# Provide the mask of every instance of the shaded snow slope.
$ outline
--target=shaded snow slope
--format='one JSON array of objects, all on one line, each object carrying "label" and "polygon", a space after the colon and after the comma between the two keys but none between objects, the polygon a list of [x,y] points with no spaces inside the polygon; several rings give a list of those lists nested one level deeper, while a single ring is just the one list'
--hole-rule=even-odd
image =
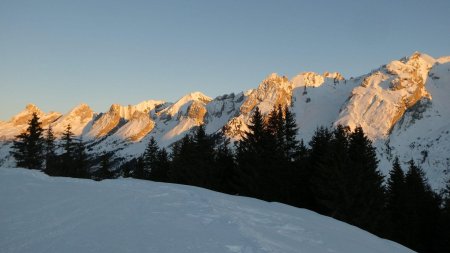
[{"label": "shaded snow slope", "polygon": [[12,169],[0,168],[0,248],[3,253],[31,252],[35,253],[66,252],[193,252],[235,253],[244,252],[306,252],[310,253],[339,252],[347,253],[352,252],[394,252],[399,253],[412,251],[396,243],[382,239],[355,227],[304,209],[300,209],[276,203],[270,203],[249,198],[226,195],[194,187],[160,183],[130,179],[107,180],[99,182],[78,179],[49,177],[40,172],[21,169]]}]

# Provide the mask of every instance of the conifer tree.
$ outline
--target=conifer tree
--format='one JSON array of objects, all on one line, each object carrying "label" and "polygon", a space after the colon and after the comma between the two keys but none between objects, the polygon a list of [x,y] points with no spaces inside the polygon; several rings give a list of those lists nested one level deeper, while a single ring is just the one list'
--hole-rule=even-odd
[{"label": "conifer tree", "polygon": [[113,175],[111,171],[110,172],[111,167],[111,163],[110,158],[111,160],[111,155],[105,152],[104,152],[101,157],[100,170],[99,168],[98,176],[100,180],[113,178],[112,177]]},{"label": "conifer tree", "polygon": [[278,172],[276,168],[279,161],[277,153],[279,154],[274,134],[267,130],[261,113],[258,107],[256,107],[253,114],[248,127],[250,131],[246,132],[244,136],[237,146],[237,159],[240,177],[242,181],[239,188],[239,193],[245,195],[257,197],[265,200],[272,201],[276,199],[280,194],[280,190],[278,186],[277,178],[274,174]]},{"label": "conifer tree", "polygon": [[143,155],[144,169],[144,178],[149,179],[151,179],[152,170],[154,170],[156,166],[157,161],[157,157],[159,149],[157,144],[156,141],[153,136],[152,136],[150,140],[147,145],[147,146]]},{"label": "conifer tree", "polygon": [[326,156],[329,152],[330,148],[330,141],[332,137],[332,134],[328,128],[322,127],[317,128],[309,143],[310,148],[307,153],[308,154],[307,158],[303,164],[303,167],[299,167],[300,172],[299,181],[299,190],[298,203],[300,203],[300,206],[306,208],[314,210],[319,210],[319,205],[317,202],[317,196],[315,196],[316,190],[314,185],[318,182],[316,178],[318,177],[319,170],[317,170],[321,162]]},{"label": "conifer tree", "polygon": [[33,113],[32,118],[29,120],[28,125],[26,132],[19,134],[14,141],[13,144],[11,153],[15,159],[18,167],[22,167],[30,169],[42,169],[42,164],[44,160],[44,144],[43,131],[40,120],[37,113]]},{"label": "conifer tree", "polygon": [[166,149],[163,148],[159,150],[158,151],[156,159],[156,163],[152,171],[151,172],[151,176],[152,180],[163,182],[167,182],[169,180],[168,175],[169,170],[170,166],[170,162],[168,154],[166,150]]},{"label": "conifer tree", "polygon": [[71,126],[72,125],[68,124],[62,136],[61,140],[62,142],[63,152],[61,156],[61,166],[60,171],[61,169],[60,175],[65,176],[72,177],[76,177],[77,173],[74,162],[75,161],[76,153],[76,145],[74,141],[74,135],[72,131],[71,130]]},{"label": "conifer tree", "polygon": [[440,237],[436,233],[436,228],[438,227],[439,215],[439,206],[440,204],[438,196],[432,191],[421,168],[415,164],[413,160],[410,160],[408,170],[405,177],[405,184],[406,206],[403,214],[407,221],[404,227],[404,233],[406,245],[415,250],[421,252],[438,252],[436,249],[437,244],[435,239]]},{"label": "conifer tree", "polygon": [[450,252],[450,178],[446,181],[446,186],[443,193],[443,203],[441,213],[440,226],[438,231],[439,235],[439,248],[438,248],[440,252]]},{"label": "conifer tree", "polygon": [[249,124],[248,127],[250,131],[245,132],[242,140],[238,142],[237,149],[237,160],[239,168],[239,176],[240,182],[238,188],[238,193],[241,195],[254,196],[258,196],[259,184],[258,186],[259,180],[258,168],[260,162],[257,155],[262,153],[262,143],[264,132],[264,125],[263,118],[258,107],[256,107]]},{"label": "conifer tree", "polygon": [[[301,138],[298,148],[298,154],[293,162],[293,172],[292,179],[294,188],[291,197],[290,203],[295,206],[300,207],[306,207],[306,202],[312,202],[306,200],[309,193],[309,189],[310,189],[309,185],[310,183],[308,175],[310,174],[307,164],[309,151],[304,142]],[[309,199],[312,199],[312,196],[309,196]]]},{"label": "conifer tree", "polygon": [[74,153],[74,157],[73,168],[74,177],[81,178],[89,178],[88,165],[89,161],[89,157],[86,151],[85,143],[83,141],[81,137],[77,140],[79,141],[75,143]]},{"label": "conifer tree", "polygon": [[136,162],[136,164],[134,169],[132,173],[132,177],[138,179],[144,179],[144,162],[142,157],[139,157]]},{"label": "conifer tree", "polygon": [[405,237],[404,239],[406,221],[404,217],[406,196],[405,187],[405,176],[399,162],[398,157],[394,159],[392,170],[390,171],[386,186],[386,214],[387,216],[386,233],[385,233],[388,238],[401,243],[405,243]]},{"label": "conifer tree", "polygon": [[278,105],[278,107],[274,106],[271,112],[269,113],[267,121],[266,128],[267,133],[273,136],[277,150],[278,153],[279,151],[279,155],[282,155],[286,148],[285,133],[285,127],[283,113],[281,106],[282,105]]},{"label": "conifer tree", "polygon": [[215,173],[216,168],[214,162],[214,143],[211,137],[206,134],[204,125],[200,125],[194,133],[193,138],[192,154],[191,155],[192,159],[190,163],[191,172],[190,172],[192,180],[194,185],[211,189],[213,188],[213,180]]},{"label": "conifer tree", "polygon": [[328,144],[326,153],[321,157],[316,166],[312,175],[311,182],[313,193],[318,211],[323,214],[328,215],[341,220],[347,221],[349,220],[348,213],[350,206],[352,205],[349,190],[351,182],[349,182],[350,171],[349,162],[349,148],[348,131],[343,127],[340,124],[333,132]]},{"label": "conifer tree", "polygon": [[231,149],[229,148],[230,142],[229,138],[225,137],[223,129],[222,131],[222,140],[221,144],[217,148],[215,159],[215,167],[217,172],[215,178],[214,189],[218,191],[230,194],[237,194],[236,186],[237,182],[238,182],[236,168],[233,153]]},{"label": "conifer tree", "polygon": [[351,169],[348,178],[352,180],[348,187],[349,197],[353,200],[346,213],[351,217],[350,222],[371,232],[376,232],[381,228],[377,225],[381,224],[385,200],[385,190],[383,184],[383,177],[378,168],[378,161],[376,155],[376,150],[372,143],[365,134],[361,127],[357,127],[349,136],[349,156]]},{"label": "conifer tree", "polygon": [[157,181],[161,181],[163,182],[168,181],[168,174],[170,163],[167,151],[164,149],[160,149],[154,137],[151,137],[149,142],[143,155],[144,173],[144,177],[151,180]]},{"label": "conifer tree", "polygon": [[446,212],[449,216],[450,214],[450,178],[446,181],[446,185],[443,191],[443,202],[444,212]]},{"label": "conifer tree", "polygon": [[16,136],[15,135],[15,139],[13,142],[12,151],[10,152],[16,161],[16,166],[19,167],[28,168],[29,166],[28,158],[27,145],[28,136],[27,132],[23,132]]},{"label": "conifer tree", "polygon": [[182,139],[175,143],[172,147],[172,165],[170,169],[170,177],[172,182],[182,184],[190,184],[192,181],[192,173],[189,173],[193,170],[190,168],[192,159],[193,151],[192,153],[193,147],[193,141],[190,135],[185,135]]},{"label": "conifer tree", "polygon": [[53,176],[57,175],[58,171],[57,170],[58,163],[57,162],[56,147],[55,142],[56,138],[53,132],[51,124],[46,131],[45,144],[45,172],[49,175],[53,175]]},{"label": "conifer tree", "polygon": [[285,147],[285,155],[288,159],[289,161],[293,161],[298,158],[299,152],[300,152],[299,148],[299,141],[297,140],[297,136],[298,128],[295,119],[295,115],[291,112],[287,106],[285,106],[284,111],[284,125]]}]

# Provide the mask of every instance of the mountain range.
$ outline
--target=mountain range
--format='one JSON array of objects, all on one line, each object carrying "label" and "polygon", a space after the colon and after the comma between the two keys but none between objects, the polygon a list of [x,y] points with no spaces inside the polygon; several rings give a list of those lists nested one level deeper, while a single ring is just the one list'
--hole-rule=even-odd
[{"label": "mountain range", "polygon": [[167,147],[201,124],[205,125],[207,133],[216,133],[226,126],[226,134],[233,140],[238,140],[246,130],[253,111],[258,107],[265,116],[278,104],[290,106],[295,115],[299,129],[298,138],[308,142],[318,126],[332,127],[340,124],[353,129],[358,126],[362,127],[377,149],[380,170],[385,173],[389,172],[394,157],[398,156],[403,165],[413,158],[424,170],[433,189],[442,189],[450,171],[450,56],[435,58],[416,51],[410,56],[389,63],[358,77],[346,79],[338,72],[320,74],[312,72],[304,72],[290,78],[273,73],[264,79],[256,88],[244,92],[227,94],[213,99],[199,92],[187,94],[174,103],[158,100],[148,100],[135,105],[112,104],[108,112],[95,112],[86,104],[81,104],[64,114],[57,112],[44,113],[36,105],[30,104],[8,121],[0,121],[0,166],[14,166],[14,160],[9,154],[14,137],[26,129],[28,121],[33,113],[37,113],[46,129],[51,124],[58,137],[70,123],[74,133],[89,144],[88,152],[94,154],[112,151],[116,158],[123,158],[122,162],[142,154],[150,137],[154,136],[160,146]]}]

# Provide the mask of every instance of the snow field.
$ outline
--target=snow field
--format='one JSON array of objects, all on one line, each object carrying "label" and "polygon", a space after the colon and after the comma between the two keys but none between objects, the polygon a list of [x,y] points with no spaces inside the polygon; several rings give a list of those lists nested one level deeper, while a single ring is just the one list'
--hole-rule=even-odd
[{"label": "snow field", "polygon": [[49,177],[41,172],[14,168],[0,168],[0,252],[6,252],[150,252],[240,252],[244,253],[257,252],[308,252],[312,253],[335,252],[413,252],[397,243],[382,239],[355,227],[304,209],[300,209],[277,203],[270,203],[250,198],[226,195],[195,187],[129,179],[106,180],[99,182],[81,179]]}]

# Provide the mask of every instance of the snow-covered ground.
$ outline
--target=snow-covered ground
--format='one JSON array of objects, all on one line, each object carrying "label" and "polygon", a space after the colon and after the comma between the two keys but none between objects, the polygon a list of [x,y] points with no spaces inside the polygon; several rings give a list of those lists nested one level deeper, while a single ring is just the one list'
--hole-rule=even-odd
[{"label": "snow-covered ground", "polygon": [[399,244],[385,240],[352,226],[304,209],[300,209],[277,203],[271,203],[249,198],[226,195],[194,187],[129,179],[106,180],[100,182],[78,179],[49,177],[40,172],[21,169],[0,168],[0,252],[62,252],[66,253],[75,252],[211,252],[316,252],[320,253],[331,252],[359,253],[380,252],[413,252]]}]

